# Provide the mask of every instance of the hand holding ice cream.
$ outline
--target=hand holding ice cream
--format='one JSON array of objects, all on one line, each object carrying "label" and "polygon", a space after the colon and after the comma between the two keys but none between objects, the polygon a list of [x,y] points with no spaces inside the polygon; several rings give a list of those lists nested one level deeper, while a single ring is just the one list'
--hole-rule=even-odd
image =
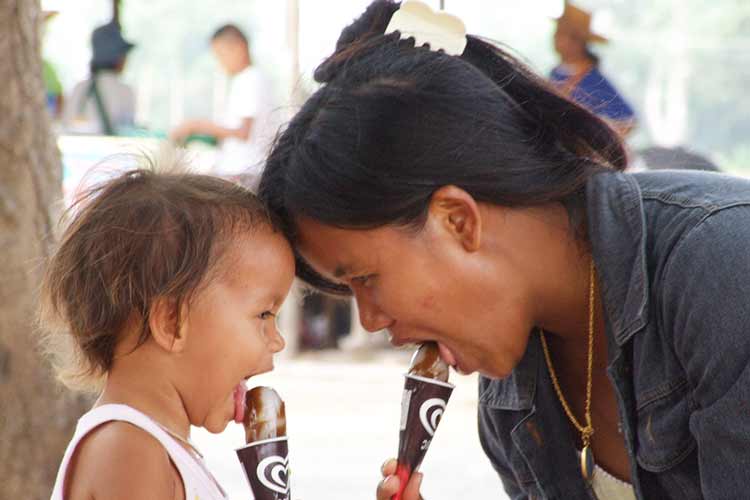
[{"label": "hand holding ice cream", "polygon": [[417,472],[411,475],[405,488],[401,488],[401,481],[396,475],[397,463],[396,459],[389,459],[381,466],[381,472],[383,476],[383,480],[378,485],[376,495],[376,500],[389,500],[401,490],[401,500],[424,500],[419,492],[423,477],[423,473]]}]

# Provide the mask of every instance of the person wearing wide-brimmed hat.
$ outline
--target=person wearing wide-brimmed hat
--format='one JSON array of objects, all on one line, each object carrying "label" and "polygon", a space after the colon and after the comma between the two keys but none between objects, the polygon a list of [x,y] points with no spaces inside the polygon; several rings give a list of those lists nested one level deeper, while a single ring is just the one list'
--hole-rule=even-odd
[{"label": "person wearing wide-brimmed hat", "polygon": [[599,57],[590,50],[590,44],[608,44],[607,38],[592,31],[591,26],[592,15],[566,1],[563,15],[557,19],[557,25],[554,37],[554,47],[561,59],[561,64],[553,69],[550,78],[564,94],[593,111],[596,114],[607,121],[624,135],[631,131],[635,123],[635,114],[632,108],[611,82],[599,71]]},{"label": "person wearing wide-brimmed hat", "polygon": [[71,133],[116,135],[121,129],[134,126],[135,102],[135,93],[130,86],[121,81],[120,76],[124,68],[127,56],[134,44],[123,38],[119,24],[113,21],[94,29],[91,40],[93,52],[90,64],[91,76],[75,86],[68,99],[63,120],[66,130]]}]

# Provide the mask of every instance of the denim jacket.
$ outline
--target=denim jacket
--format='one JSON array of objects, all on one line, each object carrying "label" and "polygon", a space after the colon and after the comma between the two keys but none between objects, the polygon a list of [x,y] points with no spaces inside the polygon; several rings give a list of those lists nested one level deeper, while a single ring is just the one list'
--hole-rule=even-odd
[{"label": "denim jacket", "polygon": [[[587,213],[590,239],[603,302],[608,348],[608,376],[616,393],[623,435],[630,460],[632,484],[639,500],[750,499],[750,310],[747,297],[750,290],[750,181],[716,174],[681,171],[662,171],[633,174],[609,173],[595,175],[587,185]],[[525,356],[507,379],[479,378],[479,440],[512,499],[589,499],[595,497],[581,475],[574,436],[551,383],[537,333],[532,334]]]}]

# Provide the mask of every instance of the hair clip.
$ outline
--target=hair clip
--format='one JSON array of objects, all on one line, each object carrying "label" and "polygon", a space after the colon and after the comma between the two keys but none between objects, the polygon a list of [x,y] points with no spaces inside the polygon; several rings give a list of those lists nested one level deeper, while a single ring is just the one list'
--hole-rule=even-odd
[{"label": "hair clip", "polygon": [[406,0],[401,5],[398,11],[394,13],[385,31],[386,35],[399,30],[401,39],[413,37],[415,41],[415,46],[429,45],[432,51],[442,50],[447,54],[461,56],[467,44],[465,23],[456,16],[443,12],[435,12],[429,5],[417,0]]}]

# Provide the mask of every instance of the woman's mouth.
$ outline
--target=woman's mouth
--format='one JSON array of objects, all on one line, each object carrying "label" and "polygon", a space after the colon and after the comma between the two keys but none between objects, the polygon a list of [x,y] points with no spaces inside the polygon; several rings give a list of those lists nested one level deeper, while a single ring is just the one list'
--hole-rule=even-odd
[{"label": "woman's mouth", "polygon": [[438,347],[441,358],[450,366],[455,368],[457,365],[457,360],[455,354],[447,347],[443,343],[438,342]]},{"label": "woman's mouth", "polygon": [[455,353],[449,348],[443,344],[438,342],[438,347],[441,358],[458,373],[462,375],[467,375],[471,373],[471,371],[464,368],[459,361]]},{"label": "woman's mouth", "polygon": [[[436,342],[438,346],[440,355],[441,357],[449,366],[456,367],[458,363],[455,354],[450,349],[440,342]],[[399,338],[391,333],[390,336],[389,341],[394,347],[399,347],[412,345],[417,346],[426,340],[419,340],[408,338]]]},{"label": "woman's mouth", "polygon": [[389,332],[389,342],[395,347],[401,347],[419,344],[421,341],[415,339],[407,338],[397,338],[394,334]]}]

